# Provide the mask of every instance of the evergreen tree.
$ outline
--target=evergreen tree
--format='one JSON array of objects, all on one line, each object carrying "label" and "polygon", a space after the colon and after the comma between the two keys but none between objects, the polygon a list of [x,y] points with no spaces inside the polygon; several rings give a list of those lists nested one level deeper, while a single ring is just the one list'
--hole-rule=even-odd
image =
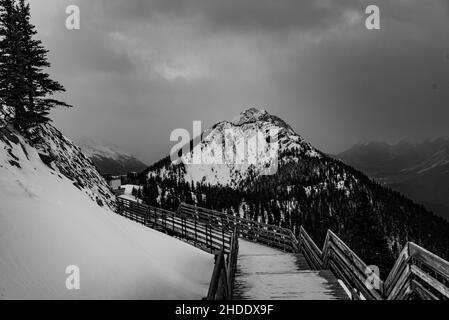
[{"label": "evergreen tree", "polygon": [[15,117],[19,117],[24,114],[23,96],[20,91],[20,85],[21,77],[18,68],[17,58],[19,55],[19,49],[20,35],[18,25],[18,14],[13,0],[0,0],[0,98],[2,119],[8,123],[14,122]]},{"label": "evergreen tree", "polygon": [[37,33],[35,26],[30,23],[30,5],[23,0],[20,0],[16,10],[19,12],[18,28],[21,36],[20,51],[19,70],[23,71],[24,80],[26,115],[25,113],[23,128],[29,128],[41,123],[45,123],[51,120],[48,118],[49,110],[58,106],[71,107],[67,103],[47,97],[58,92],[64,92],[65,88],[56,81],[52,80],[48,73],[44,72],[44,68],[50,67],[47,57],[48,50],[44,48],[41,41],[33,38]]},{"label": "evergreen tree", "polygon": [[394,262],[389,251],[387,241],[384,235],[381,224],[378,217],[378,213],[373,209],[368,200],[364,200],[358,207],[358,211],[349,222],[347,238],[349,239],[349,244],[352,248],[356,247],[358,255],[367,263],[379,266],[382,274],[388,274],[388,271],[393,263]]},{"label": "evergreen tree", "polygon": [[55,93],[65,91],[64,87],[56,81],[52,80],[49,75],[44,69],[50,67],[47,57],[48,50],[44,48],[41,41],[34,38],[37,33],[34,25],[30,23],[30,5],[23,0],[16,3],[16,0],[0,0],[0,57],[0,95],[3,105],[14,110],[14,118],[12,122],[16,128],[24,133],[30,133],[30,129],[40,124],[49,122],[48,114],[51,109],[58,106],[70,107],[70,105],[49,97]]}]

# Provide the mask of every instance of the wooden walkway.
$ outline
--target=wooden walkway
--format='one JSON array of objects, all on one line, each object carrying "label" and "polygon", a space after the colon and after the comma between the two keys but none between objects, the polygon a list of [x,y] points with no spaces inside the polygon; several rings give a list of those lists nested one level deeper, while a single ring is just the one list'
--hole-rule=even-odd
[{"label": "wooden walkway", "polygon": [[[332,231],[328,230],[321,250],[301,225],[297,238],[291,230],[254,221],[212,210],[182,203],[176,212],[160,209],[118,197],[118,213],[142,224],[186,241],[200,249],[216,254],[216,259],[207,297],[208,300],[251,299],[348,299],[349,294],[352,299],[381,300],[396,300],[419,299],[432,300],[449,299],[449,262],[441,258],[412,242],[406,243],[387,278],[384,282]],[[340,286],[343,282],[348,293]]]},{"label": "wooden walkway", "polygon": [[239,253],[237,261],[237,268],[235,278],[234,299],[243,300],[249,299],[274,300],[278,299],[287,300],[341,300],[348,299],[348,296],[333,275],[329,270],[314,271],[310,269],[308,264],[302,254],[288,253],[262,245],[240,239],[239,243]]}]

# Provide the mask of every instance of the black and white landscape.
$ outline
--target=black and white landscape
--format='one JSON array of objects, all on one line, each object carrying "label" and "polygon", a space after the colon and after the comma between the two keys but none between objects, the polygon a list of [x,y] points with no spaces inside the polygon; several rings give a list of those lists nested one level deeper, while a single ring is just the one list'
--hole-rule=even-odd
[{"label": "black and white landscape", "polygon": [[201,149],[205,152],[210,152],[211,145],[224,134],[224,127],[239,127],[242,137],[257,134],[257,130],[265,132],[268,127],[274,126],[279,128],[279,152],[277,172],[272,175],[261,175],[262,167],[255,166],[245,167],[233,164],[212,166],[208,165],[186,164],[173,165],[168,156],[143,172],[145,182],[139,195],[146,203],[175,211],[181,202],[186,202],[264,222],[289,228],[298,233],[299,226],[304,226],[319,244],[323,243],[328,229],[335,230],[342,239],[368,263],[381,266],[385,272],[389,269],[402,248],[401,244],[412,238],[430,250],[446,257],[449,255],[449,223],[438,217],[422,206],[368,178],[365,174],[321,152],[292,130],[290,126],[281,119],[262,110],[252,108],[243,112],[231,122],[226,121],[215,124],[201,143]]},{"label": "black and white landscape", "polygon": [[[366,1],[167,0],[0,0],[0,299],[79,299],[220,300],[235,299],[278,300],[374,299],[378,300],[449,299],[449,37],[449,6],[447,0],[383,1],[377,4]],[[197,311],[206,317],[207,309],[192,310],[182,305],[175,315],[189,315]]]}]

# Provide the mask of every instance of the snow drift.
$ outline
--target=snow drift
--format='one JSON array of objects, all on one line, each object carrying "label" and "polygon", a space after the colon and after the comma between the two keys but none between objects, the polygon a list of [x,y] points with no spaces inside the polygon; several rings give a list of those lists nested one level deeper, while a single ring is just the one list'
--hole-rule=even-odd
[{"label": "snow drift", "polygon": [[[2,129],[0,138],[0,298],[6,299],[199,299],[205,295],[213,266],[213,256],[165,235],[135,223],[115,214],[106,206],[100,207],[90,194],[83,192],[68,178],[59,171],[44,164],[36,149],[32,147],[17,133]],[[70,290],[66,289],[66,267],[74,264],[80,268],[80,290]],[[53,152],[58,150],[53,144]],[[75,165],[69,161],[65,165]]]}]

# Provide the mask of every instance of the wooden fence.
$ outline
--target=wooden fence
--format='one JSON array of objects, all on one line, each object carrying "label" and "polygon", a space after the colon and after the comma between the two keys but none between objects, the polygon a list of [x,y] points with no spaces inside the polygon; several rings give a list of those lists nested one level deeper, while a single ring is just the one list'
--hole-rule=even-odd
[{"label": "wooden fence", "polygon": [[437,256],[412,242],[408,242],[405,246],[385,281],[382,280],[335,234],[329,229],[322,249],[318,247],[304,229],[300,227],[298,239],[291,230],[238,217],[212,210],[182,203],[176,212],[156,208],[119,197],[118,206],[120,214],[138,222],[181,238],[204,250],[215,254],[215,264],[207,299],[219,299],[224,300],[232,298],[233,285],[238,249],[238,238],[240,237],[289,252],[302,253],[308,262],[311,269],[329,269],[345,286],[353,299],[381,300],[432,299],[449,299],[449,263]]},{"label": "wooden fence", "polygon": [[230,252],[226,255],[223,249],[215,256],[215,264],[214,269],[210,283],[210,285],[206,299],[209,300],[231,300],[233,296],[234,283],[238,252],[238,230],[234,229]]},{"label": "wooden fence", "polygon": [[402,251],[394,266],[385,282],[384,293],[385,298],[390,300],[399,299],[405,299],[412,296],[417,298],[426,300],[449,299],[449,263],[441,258],[428,251],[412,242],[408,242]]},{"label": "wooden fence", "polygon": [[177,209],[178,214],[186,215],[200,218],[207,221],[214,221],[221,226],[228,230],[234,230],[234,228],[238,227],[240,237],[267,245],[288,252],[299,252],[298,242],[290,229],[283,228],[250,220],[216,211],[183,203]]},{"label": "wooden fence", "polygon": [[261,223],[238,217],[233,216],[220,212],[183,203],[178,209],[179,214],[194,214],[207,216],[209,220],[214,216],[221,221],[221,225],[229,229],[238,227],[240,236],[269,246],[291,252],[302,253],[305,257],[310,267],[317,270],[330,269],[336,277],[343,282],[350,294],[352,299],[380,300],[387,299],[391,300],[422,299],[449,299],[449,263],[412,242],[408,242],[401,253],[386,280],[382,281],[376,273],[361,259],[332,231],[328,230],[324,244],[321,250],[307,233],[304,228],[300,227],[298,239],[295,237],[291,230]]},{"label": "wooden fence", "polygon": [[118,213],[123,216],[157,230],[163,231],[170,235],[175,236],[187,241],[197,247],[211,253],[223,250],[227,255],[231,246],[232,234],[229,229],[223,228],[215,219],[204,219],[200,217],[196,217],[153,207],[130,200],[118,197]]},{"label": "wooden fence", "polygon": [[196,247],[215,254],[215,261],[214,268],[206,300],[228,300],[232,299],[234,280],[238,251],[238,232],[236,226],[232,231],[222,221],[216,217],[210,215],[196,214],[179,212],[174,212],[138,203],[134,201],[118,197],[118,213],[123,216],[152,228],[163,231],[169,234],[188,241]]}]

